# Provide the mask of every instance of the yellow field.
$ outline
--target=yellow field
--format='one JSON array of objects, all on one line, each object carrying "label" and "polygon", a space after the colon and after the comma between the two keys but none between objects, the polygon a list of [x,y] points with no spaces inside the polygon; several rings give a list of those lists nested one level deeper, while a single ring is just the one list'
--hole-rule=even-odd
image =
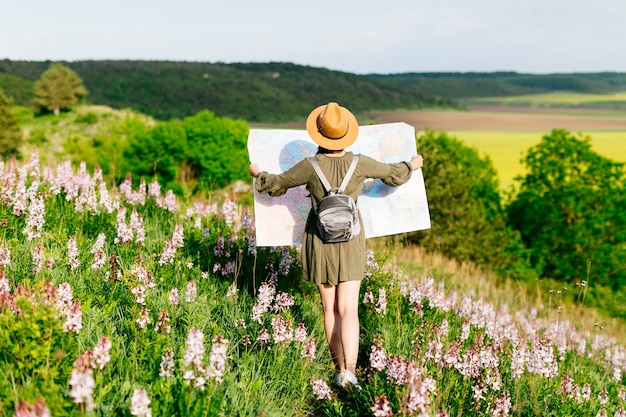
[{"label": "yellow field", "polygon": [[[482,156],[486,155],[490,157],[499,176],[501,188],[507,189],[514,184],[514,177],[524,173],[520,160],[530,147],[537,144],[546,133],[517,131],[509,132],[498,132],[490,131],[484,132],[474,131],[447,132],[470,146],[477,148]],[[582,135],[591,137],[592,149],[599,154],[616,161],[626,162],[626,131],[596,131],[594,132],[583,132]]]}]

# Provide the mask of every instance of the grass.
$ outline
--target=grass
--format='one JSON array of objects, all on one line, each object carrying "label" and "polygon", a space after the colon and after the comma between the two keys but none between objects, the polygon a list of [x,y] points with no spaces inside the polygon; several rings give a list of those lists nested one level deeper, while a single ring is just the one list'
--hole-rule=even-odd
[{"label": "grass", "polygon": [[[520,131],[506,132],[458,131],[449,133],[469,145],[478,149],[481,155],[489,155],[499,176],[501,188],[505,191],[515,184],[514,177],[525,174],[520,160],[530,147],[539,143],[543,135],[549,132],[530,132]],[[592,132],[581,132],[582,135],[591,137],[592,150],[610,159],[626,163],[626,131],[594,131]]]},{"label": "grass", "polygon": [[[591,329],[616,338],[620,344],[626,344],[626,323],[622,320],[608,315],[597,309],[585,308],[578,303],[572,302],[571,298],[578,298],[581,289],[575,281],[567,283],[539,279],[534,283],[523,283],[510,280],[502,281],[488,270],[482,269],[471,263],[461,263],[445,257],[438,253],[431,253],[418,246],[406,246],[398,245],[391,258],[392,263],[399,266],[406,274],[413,276],[423,276],[432,275],[438,277],[444,282],[447,289],[462,294],[475,294],[487,300],[494,305],[506,304],[513,311],[528,311],[538,308],[538,316],[548,320],[553,319],[558,315],[563,319],[571,321],[580,329]],[[386,244],[382,240],[372,244],[372,248],[378,251],[383,251]],[[567,298],[565,292],[571,293]]]}]

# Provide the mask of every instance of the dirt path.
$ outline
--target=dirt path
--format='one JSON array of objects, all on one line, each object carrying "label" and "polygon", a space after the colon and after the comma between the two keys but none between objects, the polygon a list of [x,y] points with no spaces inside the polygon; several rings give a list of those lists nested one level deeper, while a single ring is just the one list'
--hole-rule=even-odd
[{"label": "dirt path", "polygon": [[377,124],[381,123],[404,122],[414,126],[418,131],[427,128],[434,130],[451,131],[547,131],[554,129],[561,128],[571,131],[618,130],[626,130],[626,114],[607,117],[603,111],[583,110],[579,112],[574,110],[532,109],[485,108],[470,108],[468,112],[446,111],[409,111],[373,112],[361,116],[360,121]]}]

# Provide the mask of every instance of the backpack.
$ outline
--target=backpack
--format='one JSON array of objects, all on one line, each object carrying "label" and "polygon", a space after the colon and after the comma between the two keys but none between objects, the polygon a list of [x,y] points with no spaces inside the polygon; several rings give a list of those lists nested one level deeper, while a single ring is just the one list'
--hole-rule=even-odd
[{"label": "backpack", "polygon": [[314,156],[309,158],[325,190],[325,196],[317,203],[312,194],[311,197],[314,211],[316,215],[316,221],[318,233],[321,239],[326,243],[335,243],[348,241],[360,234],[361,230],[356,202],[351,196],[343,194],[348,183],[356,167],[359,156],[355,154],[352,162],[341,184],[338,188],[333,188],[328,181],[321,170],[319,165]]}]

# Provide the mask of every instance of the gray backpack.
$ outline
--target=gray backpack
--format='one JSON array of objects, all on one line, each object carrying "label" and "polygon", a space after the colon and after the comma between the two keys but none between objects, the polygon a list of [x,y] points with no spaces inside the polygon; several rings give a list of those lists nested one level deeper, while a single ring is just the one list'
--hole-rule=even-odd
[{"label": "gray backpack", "polygon": [[325,190],[325,195],[318,203],[312,195],[311,196],[314,211],[317,217],[317,227],[320,238],[326,243],[335,243],[348,241],[360,234],[361,230],[358,213],[358,209],[356,203],[352,197],[343,194],[348,183],[356,167],[359,156],[355,154],[352,162],[341,184],[338,188],[333,188],[328,181],[321,170],[318,163],[314,157],[309,158]]}]

